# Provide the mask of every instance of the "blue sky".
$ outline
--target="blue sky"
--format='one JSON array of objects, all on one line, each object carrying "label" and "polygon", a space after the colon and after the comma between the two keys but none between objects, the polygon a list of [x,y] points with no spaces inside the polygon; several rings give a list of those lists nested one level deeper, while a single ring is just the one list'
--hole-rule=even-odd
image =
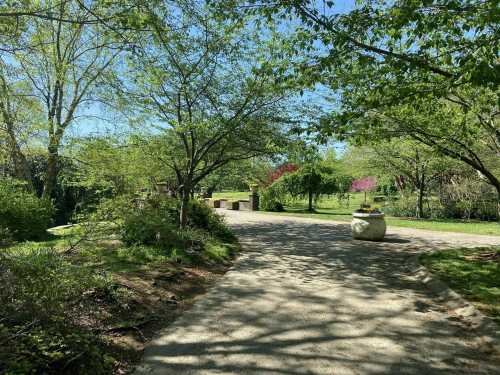
[{"label": "blue sky", "polygon": [[[120,134],[128,131],[127,119],[119,114],[115,113],[101,104],[93,104],[81,111],[80,115],[85,115],[79,121],[79,126],[75,126],[69,129],[68,136],[82,136],[104,134]],[[334,109],[336,99],[335,95],[326,88],[318,84],[315,89],[305,92],[302,98],[303,102],[313,103],[320,106],[326,111],[330,111]],[[350,0],[336,1],[334,6],[330,10],[323,0],[317,0],[316,6],[319,11],[327,14],[344,13],[351,11],[355,6],[355,0]],[[332,143],[340,154],[346,146],[342,143]],[[283,26],[290,29],[294,29],[294,21],[293,23]]]}]

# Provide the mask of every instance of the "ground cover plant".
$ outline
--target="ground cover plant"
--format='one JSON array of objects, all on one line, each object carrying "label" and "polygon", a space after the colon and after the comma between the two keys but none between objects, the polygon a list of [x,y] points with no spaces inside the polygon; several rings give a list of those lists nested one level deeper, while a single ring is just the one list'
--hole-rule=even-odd
[{"label": "ground cover plant", "polygon": [[[176,211],[169,223],[168,217],[161,223],[151,207],[141,210],[142,221],[136,223],[137,217],[129,218],[121,206],[119,215],[114,211],[113,222],[98,221],[79,224],[54,230],[44,240],[15,243],[1,249],[0,258],[0,283],[5,286],[0,292],[0,372],[9,374],[48,373],[103,374],[120,373],[140,359],[142,348],[155,331],[169,323],[217,278],[226,270],[239,247],[221,219],[201,202],[191,202],[192,218],[191,226],[181,231],[174,225],[178,218],[178,203],[170,200],[164,206]],[[109,205],[108,201],[99,212],[100,216]],[[119,206],[117,198],[112,206]],[[122,207],[126,200],[120,199]]]},{"label": "ground cover plant", "polygon": [[500,325],[500,247],[488,247],[468,249],[464,248],[445,250],[421,255],[421,261],[426,267],[454,290],[470,301],[478,308],[486,314],[493,318]]},{"label": "ground cover plant", "polygon": [[38,198],[23,182],[10,179],[0,180],[0,243],[10,240],[17,240],[36,239],[43,238],[46,234],[46,230],[52,222],[52,217],[54,213],[54,209],[51,201]]}]

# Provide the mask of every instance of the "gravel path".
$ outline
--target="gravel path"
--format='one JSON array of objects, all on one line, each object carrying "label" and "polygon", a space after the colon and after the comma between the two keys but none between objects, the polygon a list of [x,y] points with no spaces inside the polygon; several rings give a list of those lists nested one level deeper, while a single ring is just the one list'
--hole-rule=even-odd
[{"label": "gravel path", "polygon": [[477,236],[404,229],[388,230],[387,242],[379,243],[352,241],[348,225],[311,219],[226,211],[227,218],[240,238],[244,251],[234,266],[211,291],[197,302],[194,307],[161,334],[146,349],[143,365],[137,370],[137,374],[285,374],[292,375],[315,374],[500,374],[500,359],[489,352],[476,338],[475,332],[449,314],[443,304],[409,272],[408,258],[417,252],[456,245],[500,244],[500,237]]}]

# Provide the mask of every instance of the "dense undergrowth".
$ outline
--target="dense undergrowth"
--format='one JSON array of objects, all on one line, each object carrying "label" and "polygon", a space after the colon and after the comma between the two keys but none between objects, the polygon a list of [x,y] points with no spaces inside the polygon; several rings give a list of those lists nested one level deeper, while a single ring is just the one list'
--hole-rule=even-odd
[{"label": "dense undergrowth", "polygon": [[[43,240],[15,243],[0,249],[0,374],[110,374],[129,368],[132,362],[138,359],[141,346],[146,339],[147,324],[157,324],[161,320],[167,321],[184,301],[203,291],[207,281],[216,274],[224,271],[237,250],[238,245],[221,218],[201,202],[193,201],[190,205],[190,224],[186,229],[178,230],[178,203],[174,200],[157,198],[138,202],[125,197],[106,202],[80,224],[52,231]],[[123,340],[124,335],[133,335],[127,340]]]},{"label": "dense undergrowth", "polygon": [[33,192],[29,191],[28,187],[19,181],[7,179],[2,179],[0,182],[0,245],[15,241],[30,239],[39,239],[44,237],[54,215],[54,209],[51,201],[38,198]]}]

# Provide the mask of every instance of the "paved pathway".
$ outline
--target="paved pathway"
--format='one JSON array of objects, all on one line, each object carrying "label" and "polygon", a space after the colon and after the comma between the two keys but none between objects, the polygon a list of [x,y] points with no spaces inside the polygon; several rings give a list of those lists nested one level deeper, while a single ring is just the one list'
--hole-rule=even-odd
[{"label": "paved pathway", "polygon": [[452,318],[424,286],[410,275],[407,261],[412,253],[448,246],[452,243],[462,245],[500,243],[500,237],[491,237],[440,233],[405,229],[389,230],[386,243],[373,243],[351,240],[348,225],[308,219],[228,211],[227,216],[244,246],[244,251],[235,265],[214,288],[147,347],[143,364],[137,374],[249,374],[279,374],[283,375],[332,374],[500,374],[500,360],[484,351],[475,338],[474,332]]}]

